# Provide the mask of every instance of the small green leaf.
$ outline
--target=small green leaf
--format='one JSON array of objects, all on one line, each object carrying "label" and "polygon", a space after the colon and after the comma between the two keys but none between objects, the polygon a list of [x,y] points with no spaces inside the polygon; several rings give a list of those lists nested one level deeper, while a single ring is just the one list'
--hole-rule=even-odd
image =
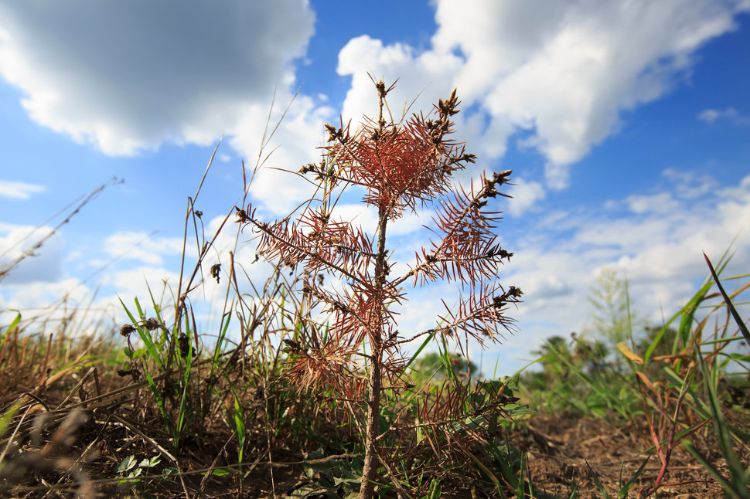
[{"label": "small green leaf", "polygon": [[144,468],[151,468],[157,466],[160,462],[160,458],[158,455],[151,458],[152,459],[144,458],[138,465],[139,467]]},{"label": "small green leaf", "polygon": [[162,476],[166,477],[177,473],[177,469],[174,467],[167,467],[162,470]]},{"label": "small green leaf", "polygon": [[212,471],[212,475],[219,477],[224,477],[229,475],[233,472],[232,471],[226,468],[217,468]]},{"label": "small green leaf", "polygon": [[136,459],[134,455],[130,455],[121,462],[115,470],[119,473],[124,473],[130,470],[136,466]]},{"label": "small green leaf", "polygon": [[361,478],[354,478],[338,477],[334,477],[334,486],[338,486],[342,484],[360,484],[361,482]]}]

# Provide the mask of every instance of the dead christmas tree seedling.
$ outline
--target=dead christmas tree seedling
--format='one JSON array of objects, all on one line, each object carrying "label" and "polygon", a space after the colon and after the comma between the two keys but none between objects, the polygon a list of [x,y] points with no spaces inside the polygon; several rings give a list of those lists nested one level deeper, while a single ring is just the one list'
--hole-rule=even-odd
[{"label": "dead christmas tree seedling", "polygon": [[[430,335],[448,337],[460,343],[471,337],[483,344],[485,340],[496,341],[511,322],[505,315],[507,304],[517,302],[522,293],[515,287],[504,288],[496,280],[501,265],[513,255],[499,245],[494,229],[500,214],[487,208],[489,200],[504,195],[499,189],[510,180],[510,170],[483,176],[466,189],[455,185],[454,174],[477,159],[451,137],[459,103],[455,90],[427,116],[419,114],[399,122],[385,117],[386,97],[392,89],[379,80],[376,84],[378,103],[378,120],[366,119],[356,132],[342,122],[339,126],[325,125],[329,135],[321,163],[302,166],[300,173],[317,185],[316,197],[290,216],[271,224],[259,220],[251,206],[239,211],[240,221],[251,225],[260,233],[259,254],[272,261],[302,270],[302,294],[310,312],[288,350],[294,363],[291,371],[300,389],[333,388],[346,400],[367,415],[361,428],[365,445],[360,498],[373,497],[378,460],[389,467],[376,448],[380,431],[380,402],[384,390],[398,390],[406,363],[402,347],[417,338]],[[459,304],[437,318],[437,328],[407,335],[398,329],[393,308],[406,300],[405,285],[424,286],[439,280],[457,282],[463,292]],[[434,239],[416,253],[416,261],[400,276],[391,275],[394,264],[387,237],[388,225],[405,213],[426,207],[433,209]],[[372,235],[350,222],[332,219],[332,211],[345,190],[358,187],[365,191],[363,202],[378,210],[377,232]],[[327,275],[340,285],[330,285]]]}]

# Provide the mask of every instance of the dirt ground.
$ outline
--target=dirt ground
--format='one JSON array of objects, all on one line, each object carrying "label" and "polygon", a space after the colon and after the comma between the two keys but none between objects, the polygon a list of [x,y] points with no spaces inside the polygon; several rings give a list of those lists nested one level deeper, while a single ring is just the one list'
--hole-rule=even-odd
[{"label": "dirt ground", "polygon": [[[533,483],[549,495],[567,497],[576,489],[579,497],[601,497],[600,485],[616,498],[621,486],[632,477],[648,457],[652,444],[647,427],[618,427],[604,420],[543,415],[538,415],[529,422],[527,431],[517,436],[517,445],[528,452],[528,463]],[[658,497],[715,498],[723,496],[721,487],[686,450],[678,446],[672,454],[668,471],[658,492]],[[637,497],[652,485],[659,472],[661,464],[657,456],[652,455],[640,476],[629,490],[628,497]],[[717,460],[719,452],[705,447],[701,451]],[[719,469],[723,469],[723,463],[717,462]]]}]

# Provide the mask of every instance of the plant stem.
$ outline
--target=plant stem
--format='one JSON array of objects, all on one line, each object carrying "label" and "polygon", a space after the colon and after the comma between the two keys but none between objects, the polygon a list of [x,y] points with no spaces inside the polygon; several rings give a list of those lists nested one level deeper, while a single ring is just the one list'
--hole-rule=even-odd
[{"label": "plant stem", "polygon": [[[368,401],[367,402],[367,419],[365,433],[365,454],[359,498],[366,499],[373,497],[374,481],[377,468],[376,464],[377,460],[376,442],[380,432],[379,418],[380,414],[380,404],[382,385],[382,323],[378,322],[377,326],[372,328],[371,337],[372,360],[370,368]],[[386,253],[385,248],[387,221],[390,210],[382,205],[379,209],[378,240],[377,256],[375,270],[376,297],[378,297],[384,285],[386,275],[385,268],[385,261]],[[378,298],[378,306],[385,306],[382,299]]]},{"label": "plant stem", "polygon": [[381,389],[381,378],[380,353],[373,352],[373,360],[370,373],[369,381],[370,389],[368,399],[368,405],[366,429],[365,458],[362,473],[362,480],[359,495],[360,499],[368,499],[373,497],[374,480],[376,473],[376,463],[377,459],[375,446],[377,437],[379,433],[379,412]]}]

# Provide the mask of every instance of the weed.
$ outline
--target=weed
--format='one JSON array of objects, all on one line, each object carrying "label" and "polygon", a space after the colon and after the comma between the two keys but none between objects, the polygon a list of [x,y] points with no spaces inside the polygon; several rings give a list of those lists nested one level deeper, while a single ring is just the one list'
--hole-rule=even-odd
[{"label": "weed", "polygon": [[[330,386],[347,399],[356,400],[366,392],[365,452],[360,497],[369,499],[373,494],[378,460],[388,470],[389,466],[376,446],[381,433],[383,390],[403,391],[401,346],[425,335],[449,337],[461,344],[459,333],[481,340],[497,340],[496,329],[510,324],[504,313],[507,304],[517,301],[521,294],[515,286],[506,289],[490,280],[497,275],[500,265],[512,255],[498,244],[492,229],[499,216],[485,208],[489,200],[503,194],[498,189],[509,180],[510,170],[483,177],[477,187],[454,190],[451,185],[452,175],[476,159],[450,138],[459,103],[455,92],[435,106],[435,113],[430,119],[417,114],[401,124],[385,118],[386,96],[393,89],[380,81],[376,82],[379,116],[352,133],[349,126],[326,125],[330,140],[321,164],[304,167],[302,173],[315,175],[318,190],[323,192],[320,203],[308,203],[299,215],[270,224],[257,219],[251,207],[244,211],[248,221],[260,234],[259,250],[265,257],[293,268],[303,266],[303,294],[312,309],[318,304],[335,316],[323,338],[319,333],[325,325],[313,317],[304,317],[301,325],[302,337],[294,339],[295,365],[292,369],[301,390]],[[391,309],[406,298],[401,286],[408,280],[423,285],[440,279],[459,282],[470,295],[454,311],[449,309],[441,319],[443,326],[407,337],[401,335]],[[417,252],[415,265],[401,277],[390,276],[394,263],[387,245],[387,226],[405,212],[427,204],[437,207],[434,222],[438,239]],[[377,233],[373,237],[351,223],[332,220],[332,212],[338,199],[353,184],[365,190],[364,203],[378,209]],[[337,292],[320,284],[323,272],[345,283],[346,290]],[[367,360],[366,384],[354,359],[360,355]],[[390,475],[393,486],[402,493],[399,483]]]}]

